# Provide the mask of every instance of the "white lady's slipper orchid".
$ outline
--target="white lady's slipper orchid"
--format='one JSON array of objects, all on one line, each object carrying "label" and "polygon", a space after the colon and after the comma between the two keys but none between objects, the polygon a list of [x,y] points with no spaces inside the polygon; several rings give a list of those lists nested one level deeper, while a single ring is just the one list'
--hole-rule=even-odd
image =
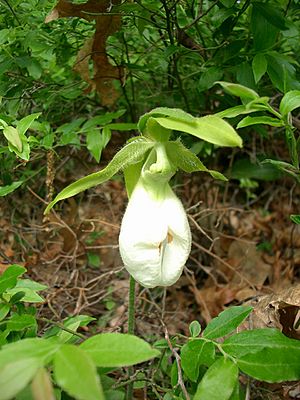
[{"label": "white lady's slipper orchid", "polygon": [[173,174],[170,170],[170,165],[165,155],[164,148],[156,148],[157,155],[156,162],[153,162],[153,154],[149,156],[144,166],[139,180],[133,191],[122,222],[119,240],[120,253],[125,266],[129,273],[142,285],[149,288],[160,286],[169,286],[173,284],[179,279],[191,248],[191,234],[186,214],[182,204],[169,186],[168,181]]}]

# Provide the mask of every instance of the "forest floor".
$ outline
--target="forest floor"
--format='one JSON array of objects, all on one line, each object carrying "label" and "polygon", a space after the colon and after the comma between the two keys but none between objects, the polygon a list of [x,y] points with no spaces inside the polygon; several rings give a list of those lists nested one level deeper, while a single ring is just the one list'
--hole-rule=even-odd
[{"label": "forest floor", "polygon": [[[164,328],[160,321],[164,322],[170,335],[181,333],[187,335],[189,323],[196,319],[204,326],[229,305],[250,304],[255,306],[251,318],[242,328],[276,327],[289,337],[300,339],[299,321],[300,293],[300,225],[293,224],[289,218],[289,214],[300,213],[300,191],[289,178],[262,183],[250,193],[240,187],[239,182],[217,183],[203,173],[190,176],[180,175],[173,188],[186,206],[193,236],[192,252],[182,276],[176,284],[166,290],[159,288],[149,290],[139,287],[137,293],[137,317],[136,334],[151,340],[163,337]],[[91,315],[97,319],[92,328],[97,331],[126,332],[127,320],[128,275],[122,264],[118,251],[118,234],[127,199],[122,179],[118,177],[61,204],[48,216],[43,216],[45,201],[38,195],[45,184],[45,175],[28,183],[26,188],[0,200],[0,271],[5,269],[10,262],[27,267],[27,276],[49,287],[44,293],[45,303],[38,305],[38,314],[56,321],[78,314]],[[293,383],[271,385],[252,381],[251,386],[251,399],[300,399],[300,385]],[[63,167],[56,174],[54,184],[57,191],[80,177],[96,170],[78,156],[67,168]]]}]

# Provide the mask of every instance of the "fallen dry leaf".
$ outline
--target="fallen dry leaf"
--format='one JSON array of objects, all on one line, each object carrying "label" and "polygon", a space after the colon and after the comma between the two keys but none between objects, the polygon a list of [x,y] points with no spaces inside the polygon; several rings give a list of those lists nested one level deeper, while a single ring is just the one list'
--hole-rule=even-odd
[{"label": "fallen dry leaf", "polygon": [[[95,20],[96,26],[96,30],[94,36],[88,40],[80,50],[79,50],[74,68],[89,85],[89,90],[96,89],[100,96],[100,101],[102,105],[107,106],[113,105],[119,96],[119,93],[114,86],[114,80],[122,81],[124,77],[124,72],[123,68],[117,66],[113,66],[109,61],[106,51],[106,41],[109,36],[120,28],[121,24],[121,17],[118,15],[109,15],[109,11],[112,5],[120,3],[120,0],[90,0],[83,4],[75,4],[67,0],[59,0],[54,9],[49,13],[45,19],[46,24],[58,18],[73,17],[77,17],[85,19],[89,21]],[[93,61],[94,69],[94,74],[93,78],[90,77],[89,68],[89,63],[90,57]]]}]

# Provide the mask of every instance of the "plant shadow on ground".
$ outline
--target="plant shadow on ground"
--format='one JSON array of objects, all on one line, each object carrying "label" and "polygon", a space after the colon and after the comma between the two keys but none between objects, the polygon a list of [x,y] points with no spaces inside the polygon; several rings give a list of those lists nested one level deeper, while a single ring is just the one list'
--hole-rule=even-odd
[{"label": "plant shadow on ground", "polygon": [[[165,325],[170,336],[178,334],[187,335],[190,322],[197,319],[203,327],[229,305],[249,304],[255,307],[252,317],[242,328],[247,329],[266,327],[277,327],[288,336],[299,339],[300,335],[295,322],[299,315],[300,247],[300,227],[291,223],[288,216],[299,211],[299,190],[289,178],[271,182],[263,182],[251,194],[250,198],[236,180],[225,183],[216,183],[204,174],[195,174],[191,177],[182,174],[174,184],[174,189],[183,201],[187,210],[193,236],[192,252],[183,275],[174,286],[164,289],[149,290],[140,288],[137,300],[137,317],[136,334],[151,341],[163,337]],[[43,218],[45,203],[39,194],[44,184],[44,177],[39,178],[25,189],[0,200],[1,272],[12,262],[26,267],[30,278],[48,286],[44,294],[46,302],[37,306],[39,316],[58,321],[79,314],[86,314],[98,318],[95,323],[83,328],[87,333],[106,332],[126,332],[129,280],[118,253],[118,232],[127,199],[123,183],[118,178],[85,193],[77,198],[66,201],[54,212]],[[296,389],[293,383],[271,385],[252,381],[252,399],[266,399],[295,398]],[[63,186],[96,169],[87,161],[72,169],[64,168],[56,174],[55,185]]]}]

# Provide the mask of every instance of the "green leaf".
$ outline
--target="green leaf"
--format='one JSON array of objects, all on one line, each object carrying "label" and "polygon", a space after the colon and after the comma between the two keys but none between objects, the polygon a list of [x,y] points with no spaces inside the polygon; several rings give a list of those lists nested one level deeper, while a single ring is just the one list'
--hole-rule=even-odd
[{"label": "green leaf", "polygon": [[212,170],[207,169],[204,165],[195,154],[186,148],[180,141],[175,141],[177,142],[172,141],[166,143],[166,149],[168,157],[171,162],[175,167],[180,169],[186,172],[190,173],[198,171],[208,172],[213,178],[222,180],[226,181],[228,179],[223,176],[220,172]]},{"label": "green leaf", "polygon": [[242,140],[231,125],[226,122],[219,117],[214,115],[210,115],[194,119],[196,120],[192,123],[168,118],[156,118],[156,121],[162,126],[169,129],[190,134],[208,142],[221,146],[228,146],[232,147],[237,146],[242,147]]},{"label": "green leaf", "polygon": [[299,108],[300,106],[300,91],[298,90],[293,90],[286,93],[281,100],[279,110],[280,108],[280,113],[284,116],[286,116],[295,109]]},{"label": "green leaf", "polygon": [[11,331],[20,331],[24,329],[36,326],[36,321],[33,315],[28,314],[24,314],[20,315],[14,314],[8,321],[7,319],[6,327]]},{"label": "green leaf", "polygon": [[264,18],[274,26],[281,30],[285,30],[288,29],[284,16],[283,12],[280,12],[278,8],[266,3],[258,2],[252,2],[253,5]]},{"label": "green leaf", "polygon": [[81,344],[80,348],[89,354],[98,367],[120,367],[134,365],[152,359],[160,354],[159,350],[152,349],[148,343],[141,339],[135,336],[127,334],[111,333],[104,333],[91,337]]},{"label": "green leaf", "polygon": [[140,117],[138,124],[138,128],[141,133],[144,133],[146,127],[147,121],[150,117],[163,117],[161,116],[173,118],[180,121],[193,123],[195,121],[195,117],[191,115],[180,109],[175,109],[160,107],[154,109]]},{"label": "green leaf", "polygon": [[201,327],[200,323],[196,320],[195,320],[190,323],[189,328],[190,335],[194,338],[198,336],[201,332]]},{"label": "green leaf", "polygon": [[214,83],[216,83],[220,84],[226,92],[227,92],[232,95],[239,97],[243,99],[251,100],[258,99],[259,95],[253,90],[249,88],[242,85],[223,81],[218,81]]},{"label": "green leaf", "polygon": [[212,66],[204,71],[201,75],[198,84],[198,90],[201,92],[211,88],[214,84],[214,83],[222,78],[224,72],[221,68],[216,66]]},{"label": "green leaf", "polygon": [[253,42],[254,50],[259,52],[264,50],[269,49],[275,44],[279,31],[279,29],[272,24],[271,21],[262,14],[261,11],[257,5],[259,3],[253,3],[252,7],[251,20],[251,29],[253,36]]},{"label": "green leaf", "polygon": [[227,309],[220,313],[219,316],[211,320],[203,332],[203,337],[210,339],[214,339],[222,337],[230,333],[236,329],[244,320],[251,312],[253,308],[249,306],[235,306]]},{"label": "green leaf", "polygon": [[12,265],[4,271],[4,272],[0,277],[0,294],[4,293],[6,290],[11,288],[15,286],[17,282],[17,278],[26,272],[25,268],[18,265]]},{"label": "green leaf", "polygon": [[20,135],[18,131],[15,127],[11,126],[7,126],[3,128],[3,133],[8,142],[13,146],[20,152],[22,152],[23,145],[21,140]]},{"label": "green leaf", "polygon": [[0,351],[0,369],[17,361],[29,358],[35,358],[40,359],[42,364],[51,361],[55,353],[60,346],[60,344],[53,341],[39,338],[29,338],[10,343],[2,347]]},{"label": "green leaf", "polygon": [[199,371],[200,365],[204,365],[209,366],[214,362],[215,354],[215,347],[213,343],[201,339],[192,340],[183,346],[181,350],[181,365],[184,372],[189,379],[194,382],[197,382],[199,375]]},{"label": "green leaf", "polygon": [[244,158],[234,162],[232,167],[230,177],[232,179],[251,179],[267,181],[271,181],[281,178],[282,174],[277,168],[270,164],[264,163],[253,163],[248,159]]},{"label": "green leaf", "polygon": [[35,113],[22,118],[17,124],[17,129],[20,135],[24,135],[30,127],[34,120],[38,118],[41,114],[42,113]]},{"label": "green leaf", "polygon": [[249,126],[259,124],[266,124],[272,126],[281,127],[279,126],[284,126],[284,122],[277,118],[274,118],[266,116],[253,117],[247,116],[240,121],[237,126],[237,129],[243,128]]},{"label": "green leaf", "polygon": [[5,303],[0,303],[0,321],[1,321],[6,317],[10,310],[10,305]]},{"label": "green leaf", "polygon": [[7,195],[11,193],[23,184],[23,181],[16,181],[12,183],[12,184],[4,186],[0,186],[0,197],[6,196]]},{"label": "green leaf", "polygon": [[31,381],[34,376],[36,372],[40,367],[40,360],[36,358],[29,358],[19,360],[15,361],[4,367],[0,369],[0,400],[9,400],[14,398],[16,394],[22,390]]},{"label": "green leaf", "polygon": [[255,82],[256,83],[258,83],[267,70],[267,60],[263,53],[259,53],[255,55],[252,62],[252,66]]},{"label": "green leaf", "polygon": [[100,184],[108,180],[120,170],[125,168],[129,165],[138,162],[143,158],[144,154],[152,148],[154,144],[153,142],[149,142],[141,139],[137,139],[131,142],[126,145],[117,153],[106,167],[102,170],[82,178],[63,189],[47,207],[45,211],[45,214],[49,212],[52,207],[59,201],[73,196],[92,187]]},{"label": "green leaf", "polygon": [[300,215],[290,215],[290,218],[294,223],[299,224],[300,224]]},{"label": "green leaf", "polygon": [[143,158],[140,162],[133,164],[130,165],[124,169],[124,174],[125,184],[127,192],[128,197],[129,199],[137,183],[141,173],[142,168],[144,163],[144,159]]},{"label": "green leaf", "polygon": [[105,126],[105,128],[107,128],[118,131],[125,131],[136,130],[137,128],[137,124],[135,123],[111,123]]},{"label": "green leaf", "polygon": [[215,399],[222,400],[229,400],[238,382],[238,367],[229,359],[221,357],[208,369],[198,386],[193,400],[211,400]]},{"label": "green leaf", "polygon": [[56,354],[54,360],[54,373],[55,379],[59,386],[71,396],[78,400],[104,400],[104,397],[99,377],[95,366],[89,355],[80,348],[74,345],[68,345],[62,345]]},{"label": "green leaf", "polygon": [[100,129],[94,128],[96,129],[92,129],[88,130],[86,138],[87,147],[90,152],[98,163],[100,160],[102,149],[103,149],[101,137],[99,130]]}]

